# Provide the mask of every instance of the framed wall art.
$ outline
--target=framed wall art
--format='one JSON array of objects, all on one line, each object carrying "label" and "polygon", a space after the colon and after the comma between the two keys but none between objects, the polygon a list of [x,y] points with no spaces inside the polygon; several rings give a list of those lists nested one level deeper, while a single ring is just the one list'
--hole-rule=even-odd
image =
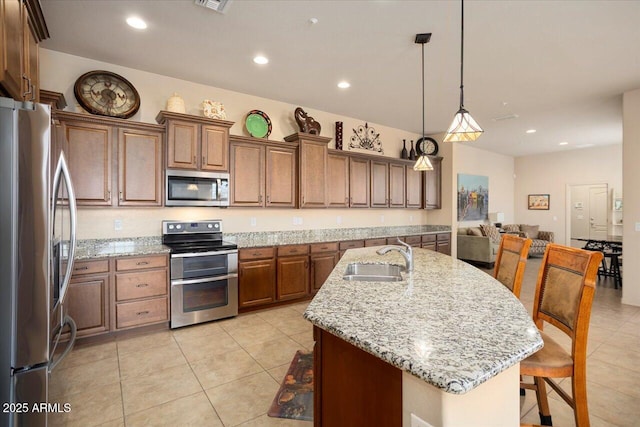
[{"label": "framed wall art", "polygon": [[528,210],[549,210],[550,206],[550,194],[528,194]]},{"label": "framed wall art", "polygon": [[458,174],[457,199],[458,221],[469,221],[484,220],[488,218],[489,190],[489,177],[485,176],[462,174]]}]

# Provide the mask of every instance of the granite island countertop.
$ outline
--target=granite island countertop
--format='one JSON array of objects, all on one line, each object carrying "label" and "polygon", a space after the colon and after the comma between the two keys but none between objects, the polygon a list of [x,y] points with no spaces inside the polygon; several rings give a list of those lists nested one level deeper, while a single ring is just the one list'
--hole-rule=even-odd
[{"label": "granite island countertop", "polygon": [[509,290],[486,273],[464,262],[430,250],[414,249],[414,272],[402,272],[404,280],[399,282],[344,281],[341,276],[350,262],[392,263],[404,266],[404,259],[396,251],[380,256],[374,247],[348,250],[309,305],[304,314],[305,318],[320,328],[446,392],[457,394],[466,393],[542,348],[543,342],[527,310]]}]

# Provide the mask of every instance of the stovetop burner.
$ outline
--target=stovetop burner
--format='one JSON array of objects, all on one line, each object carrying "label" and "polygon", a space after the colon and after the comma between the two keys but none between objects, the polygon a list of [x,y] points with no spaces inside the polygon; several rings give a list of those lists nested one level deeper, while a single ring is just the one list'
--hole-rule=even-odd
[{"label": "stovetop burner", "polygon": [[208,220],[204,221],[162,221],[163,233],[162,240],[164,244],[170,247],[172,253],[189,253],[233,250],[237,249],[237,245],[223,240],[221,220]]}]

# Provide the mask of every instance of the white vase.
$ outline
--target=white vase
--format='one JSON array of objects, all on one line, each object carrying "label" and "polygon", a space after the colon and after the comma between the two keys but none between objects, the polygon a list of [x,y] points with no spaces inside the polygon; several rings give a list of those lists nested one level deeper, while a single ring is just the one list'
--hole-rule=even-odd
[{"label": "white vase", "polygon": [[167,111],[185,114],[186,112],[184,100],[175,92],[167,101],[167,108],[166,106]]}]

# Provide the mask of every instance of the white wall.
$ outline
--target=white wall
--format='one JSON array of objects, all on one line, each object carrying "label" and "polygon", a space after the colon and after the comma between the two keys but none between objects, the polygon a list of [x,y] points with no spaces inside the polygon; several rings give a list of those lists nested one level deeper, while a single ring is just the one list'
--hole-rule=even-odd
[{"label": "white wall", "polygon": [[[584,184],[607,184],[609,189],[622,189],[622,144],[605,146],[522,157],[515,158],[515,185],[514,210],[517,223],[540,225],[540,230],[554,231],[556,243],[569,244],[566,240],[567,203],[566,199],[567,185]],[[550,207],[548,211],[527,209],[528,194],[550,194]]]},{"label": "white wall", "polygon": [[[411,209],[354,209],[312,210],[191,208],[135,209],[81,209],[79,216],[79,238],[103,238],[159,235],[161,219],[189,219],[220,218],[224,220],[226,230],[231,232],[344,227],[362,227],[384,225],[427,224],[427,211]],[[77,78],[87,71],[104,69],[117,73],[128,79],[140,93],[141,101],[140,111],[129,120],[155,123],[156,114],[166,107],[166,101],[175,91],[184,98],[188,114],[202,115],[201,104],[204,99],[220,101],[224,104],[228,119],[235,122],[231,134],[248,135],[244,129],[244,119],[249,110],[258,109],[267,113],[274,124],[269,140],[280,140],[298,130],[293,115],[296,105],[281,102],[208,86],[45,49],[40,49],[41,88],[63,93],[69,106],[67,110],[76,111],[76,102],[73,92],[73,86]],[[346,150],[353,130],[367,120],[341,116],[301,106],[322,125],[322,136],[334,137],[335,121],[344,122],[343,143]],[[376,124],[368,123],[380,133],[385,156],[398,158],[402,147],[402,139],[415,140],[419,137],[413,133]],[[113,225],[115,219],[123,219],[123,230],[115,233]],[[293,226],[293,216],[302,217],[302,226]],[[251,226],[251,218],[256,218],[257,226]],[[333,149],[336,143],[332,140],[328,146]],[[450,221],[437,224],[449,225]],[[355,150],[372,154],[370,151]]]},{"label": "white wall", "polygon": [[623,195],[624,199],[623,243],[625,263],[623,269],[623,303],[640,306],[640,263],[636,262],[640,259],[640,191],[637,186],[640,181],[640,89],[623,94],[623,176],[624,182]]}]

